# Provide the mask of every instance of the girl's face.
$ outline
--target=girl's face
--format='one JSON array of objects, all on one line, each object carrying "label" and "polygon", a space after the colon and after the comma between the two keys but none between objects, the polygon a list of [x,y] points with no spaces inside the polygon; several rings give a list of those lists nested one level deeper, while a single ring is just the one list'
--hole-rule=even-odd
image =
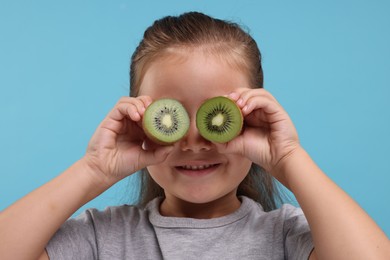
[{"label": "girl's face", "polygon": [[[161,206],[161,213],[167,215],[181,215],[177,212],[180,205],[213,205],[213,209],[220,208],[218,212],[213,212],[214,216],[230,213],[238,208],[239,202],[236,196],[236,191],[239,184],[246,176],[251,166],[251,161],[241,155],[218,153],[214,144],[204,139],[199,133],[196,127],[196,111],[206,99],[222,95],[226,95],[238,88],[250,88],[246,75],[242,71],[232,67],[222,60],[212,55],[207,56],[200,51],[192,51],[185,54],[173,54],[166,58],[161,58],[149,65],[144,76],[140,89],[139,95],[148,95],[154,100],[162,98],[173,98],[181,102],[187,110],[190,117],[190,127],[186,136],[174,145],[174,149],[163,163],[147,167],[151,176],[164,190],[166,199]],[[219,204],[219,208],[214,205]]]}]

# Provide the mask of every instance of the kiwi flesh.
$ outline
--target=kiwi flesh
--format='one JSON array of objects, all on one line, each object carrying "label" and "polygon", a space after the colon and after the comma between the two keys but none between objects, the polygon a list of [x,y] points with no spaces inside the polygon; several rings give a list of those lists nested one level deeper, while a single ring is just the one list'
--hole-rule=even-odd
[{"label": "kiwi flesh", "polygon": [[178,101],[174,99],[163,98],[155,101],[148,106],[143,116],[142,123],[143,128],[146,135],[153,141],[159,144],[166,145],[176,142],[185,136],[189,128],[190,120],[187,112],[183,105]]},{"label": "kiwi flesh", "polygon": [[201,136],[210,141],[218,143],[224,143],[228,142],[233,139],[240,134],[243,126],[243,117],[240,109],[233,100],[223,96],[219,96],[207,100],[201,105],[197,112],[196,117],[196,125]]}]

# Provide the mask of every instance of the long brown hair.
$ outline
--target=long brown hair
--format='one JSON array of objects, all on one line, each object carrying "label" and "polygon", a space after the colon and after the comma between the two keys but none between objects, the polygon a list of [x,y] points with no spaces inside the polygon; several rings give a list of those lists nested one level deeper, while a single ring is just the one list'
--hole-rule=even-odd
[{"label": "long brown hair", "polygon": [[[130,74],[130,96],[137,96],[144,75],[150,63],[163,56],[168,55],[174,49],[198,48],[212,55],[216,55],[226,62],[236,67],[246,73],[253,88],[263,88],[263,72],[261,62],[261,55],[258,46],[254,39],[237,24],[235,23],[214,18],[198,12],[190,12],[177,16],[168,16],[155,21],[145,32],[143,38],[133,54],[131,59]],[[258,165],[252,164],[251,168],[247,175],[238,187],[237,196],[243,195],[251,198],[261,204],[266,211],[277,208],[278,203],[282,201],[274,178],[268,174]],[[146,168],[141,173],[141,184],[139,202],[140,205],[144,205],[154,198],[160,196],[164,196],[164,191],[150,176]]]}]

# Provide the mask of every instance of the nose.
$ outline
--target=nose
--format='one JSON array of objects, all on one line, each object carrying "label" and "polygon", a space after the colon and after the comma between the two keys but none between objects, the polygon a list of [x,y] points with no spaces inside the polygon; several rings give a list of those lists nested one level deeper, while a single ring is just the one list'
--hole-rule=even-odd
[{"label": "nose", "polygon": [[186,135],[183,139],[180,140],[180,149],[183,151],[191,151],[195,153],[204,152],[211,150],[212,146],[211,142],[205,139],[199,134],[194,117],[191,120],[189,129]]}]

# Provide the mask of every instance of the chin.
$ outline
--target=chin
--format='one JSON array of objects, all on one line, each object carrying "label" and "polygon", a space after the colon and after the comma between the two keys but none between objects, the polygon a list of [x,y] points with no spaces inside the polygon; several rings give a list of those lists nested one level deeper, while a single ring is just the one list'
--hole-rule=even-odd
[{"label": "chin", "polygon": [[[191,191],[187,190],[180,194],[182,196],[176,196],[181,200],[189,203],[196,204],[206,204],[214,202],[227,197],[233,195],[232,192],[222,193],[213,193],[209,191],[211,190],[205,190]],[[234,197],[236,193],[234,191]]]}]

